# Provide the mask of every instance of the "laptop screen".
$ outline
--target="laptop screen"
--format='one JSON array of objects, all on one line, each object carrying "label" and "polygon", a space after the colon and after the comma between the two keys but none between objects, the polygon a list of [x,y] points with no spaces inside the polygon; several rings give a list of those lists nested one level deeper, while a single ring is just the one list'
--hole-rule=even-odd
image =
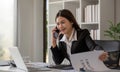
[{"label": "laptop screen", "polygon": [[23,71],[28,71],[26,66],[19,51],[17,47],[10,47],[9,49],[11,56],[15,63],[18,69],[25,70]]}]

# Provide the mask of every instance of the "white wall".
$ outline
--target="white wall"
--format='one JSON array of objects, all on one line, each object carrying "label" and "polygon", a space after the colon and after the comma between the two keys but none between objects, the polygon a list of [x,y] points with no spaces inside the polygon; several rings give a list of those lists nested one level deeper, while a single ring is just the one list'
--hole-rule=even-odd
[{"label": "white wall", "polygon": [[32,61],[43,61],[43,0],[18,0],[18,46],[23,57],[24,56],[29,56]]}]

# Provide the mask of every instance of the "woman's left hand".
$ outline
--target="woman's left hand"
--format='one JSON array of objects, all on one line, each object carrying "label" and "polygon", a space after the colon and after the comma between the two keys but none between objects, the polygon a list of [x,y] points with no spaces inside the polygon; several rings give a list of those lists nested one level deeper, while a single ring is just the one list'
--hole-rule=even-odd
[{"label": "woman's left hand", "polygon": [[99,58],[101,61],[105,61],[108,57],[108,53],[107,52],[103,52],[99,57]]}]

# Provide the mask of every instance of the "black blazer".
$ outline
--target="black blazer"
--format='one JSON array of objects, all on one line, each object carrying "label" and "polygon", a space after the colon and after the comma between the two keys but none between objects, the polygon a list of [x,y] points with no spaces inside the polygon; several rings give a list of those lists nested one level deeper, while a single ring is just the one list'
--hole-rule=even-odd
[{"label": "black blazer", "polygon": [[[77,41],[73,41],[72,43],[71,50],[71,54],[83,52],[90,51],[95,49],[96,50],[102,50],[102,47],[101,47],[96,44],[95,43],[91,38],[90,35],[89,31],[86,29],[81,29],[77,30]],[[61,64],[65,57],[66,58],[70,61],[69,56],[67,53],[66,43],[64,42],[59,42],[58,46],[57,46],[54,48],[51,47],[51,50],[53,55],[53,59],[56,64]],[[60,35],[60,39],[61,39],[63,35]]]}]

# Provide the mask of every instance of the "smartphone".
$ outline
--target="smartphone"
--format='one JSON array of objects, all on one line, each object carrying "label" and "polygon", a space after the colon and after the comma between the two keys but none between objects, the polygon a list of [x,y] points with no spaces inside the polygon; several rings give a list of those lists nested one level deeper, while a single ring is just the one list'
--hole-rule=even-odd
[{"label": "smartphone", "polygon": [[54,37],[56,40],[58,36],[60,31],[59,31],[57,27],[56,28],[56,32],[54,33]]}]

